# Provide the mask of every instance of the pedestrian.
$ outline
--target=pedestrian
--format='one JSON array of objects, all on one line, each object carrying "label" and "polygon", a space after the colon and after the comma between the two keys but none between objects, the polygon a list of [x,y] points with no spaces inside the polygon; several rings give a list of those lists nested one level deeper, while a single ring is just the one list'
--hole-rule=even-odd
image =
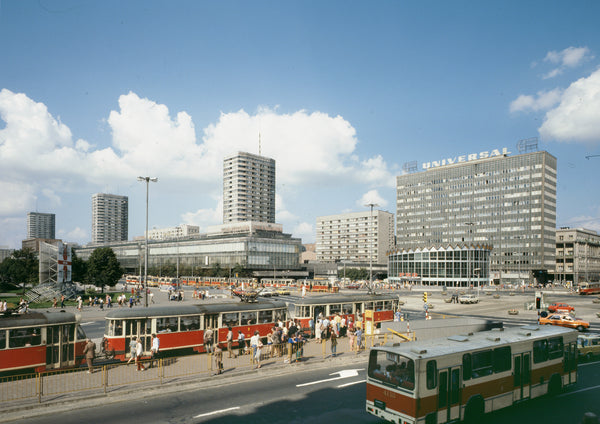
[{"label": "pedestrian", "polygon": [[306,340],[304,338],[301,333],[298,333],[298,335],[296,339],[296,359],[297,363],[303,356],[303,347]]},{"label": "pedestrian", "polygon": [[151,302],[151,303],[155,303],[154,299],[154,295],[153,292],[150,292],[149,295]]},{"label": "pedestrian", "polygon": [[322,327],[322,322],[319,318],[316,323],[315,330],[315,340],[317,343],[321,343],[322,341],[321,339],[322,335],[322,331],[323,325]]},{"label": "pedestrian", "polygon": [[243,332],[242,331],[238,331],[238,339],[237,337],[238,343],[239,355],[243,355],[244,354],[245,344],[245,336]]},{"label": "pedestrian", "polygon": [[221,374],[223,371],[223,356],[221,347],[217,344],[214,349],[214,355],[215,365],[217,370],[217,374]]},{"label": "pedestrian", "polygon": [[136,342],[136,349],[135,362],[137,366],[137,371],[143,371],[146,369],[145,368],[141,362],[142,361],[143,347],[139,337]]},{"label": "pedestrian", "polygon": [[362,328],[357,326],[357,328],[355,332],[356,342],[356,353],[359,354],[362,347]]},{"label": "pedestrian", "polygon": [[95,346],[95,344],[90,338],[86,339],[86,345],[85,345],[83,353],[85,357],[88,368],[88,374],[90,374],[94,372],[93,365],[93,361],[95,357],[96,344]]},{"label": "pedestrian", "polygon": [[233,334],[231,326],[228,326],[228,331],[226,340],[227,344],[228,357],[231,358],[232,358],[232,350]]},{"label": "pedestrian", "polygon": [[284,360],[284,363],[289,363],[290,365],[293,361],[293,355],[296,341],[294,337],[290,337],[289,336],[287,345],[288,349],[288,356],[286,360]]},{"label": "pedestrian", "polygon": [[130,347],[130,357],[128,361],[127,360],[127,364],[130,364],[132,360],[135,361],[136,357],[137,341],[136,337],[132,337],[132,338],[129,345]]},{"label": "pedestrian", "polygon": [[349,328],[348,331],[349,343],[350,351],[354,351],[354,348],[355,334],[354,330]]},{"label": "pedestrian", "polygon": [[157,361],[160,353],[159,349],[160,347],[160,341],[156,334],[152,333],[152,337],[151,358],[149,368],[151,368],[154,366],[154,362]]},{"label": "pedestrian", "polygon": [[256,350],[254,354],[254,360],[255,360],[257,364],[256,369],[261,368],[261,352],[263,345],[263,344],[259,337],[256,348]]},{"label": "pedestrian", "polygon": [[134,303],[134,299],[133,294],[131,297],[130,295],[129,302],[129,307],[132,308]]},{"label": "pedestrian", "polygon": [[57,299],[55,296],[53,299],[53,308],[57,308]]},{"label": "pedestrian", "polygon": [[78,296],[77,299],[77,308],[80,312],[82,309],[83,300],[81,296]]},{"label": "pedestrian", "polygon": [[337,343],[337,339],[338,337],[334,327],[333,327],[330,335],[331,345],[331,349],[332,357],[335,357],[336,355]]},{"label": "pedestrian", "polygon": [[213,331],[211,328],[207,328],[204,332],[204,344],[205,352],[208,353],[212,353],[213,337]]},{"label": "pedestrian", "polygon": [[64,308],[65,296],[63,295],[61,295],[61,303],[60,308]]},{"label": "pedestrian", "polygon": [[268,357],[271,358],[273,357],[273,334],[274,330],[273,328],[271,332],[267,334],[267,347],[268,345],[267,351]]},{"label": "pedestrian", "polygon": [[252,349],[252,353],[253,363],[255,362],[258,346],[260,339],[259,332],[260,331],[256,330],[250,340],[250,346]]}]

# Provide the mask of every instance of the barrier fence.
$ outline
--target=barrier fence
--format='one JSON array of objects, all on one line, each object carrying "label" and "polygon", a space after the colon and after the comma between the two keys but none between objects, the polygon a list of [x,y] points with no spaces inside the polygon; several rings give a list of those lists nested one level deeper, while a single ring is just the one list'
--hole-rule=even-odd
[{"label": "barrier fence", "polygon": [[[199,377],[218,378],[220,361],[223,374],[255,368],[267,368],[276,365],[286,365],[298,362],[313,362],[333,357],[332,352],[331,339],[324,339],[320,342],[311,339],[300,345],[287,343],[262,346],[259,361],[250,346],[242,349],[235,348],[230,352],[224,347],[220,355],[215,353],[165,357],[149,360],[139,361],[139,366],[134,363],[113,363],[94,366],[94,373],[88,374],[87,367],[82,368],[0,377],[0,408],[3,404],[28,399],[40,403],[75,393],[108,393],[125,386],[138,385],[149,382],[163,384]],[[399,342],[410,340],[414,335],[407,333],[401,334],[387,331],[374,336],[363,337],[358,347],[356,337],[352,343],[349,337],[337,337],[336,357],[345,357],[360,354],[370,347],[391,342]]]}]

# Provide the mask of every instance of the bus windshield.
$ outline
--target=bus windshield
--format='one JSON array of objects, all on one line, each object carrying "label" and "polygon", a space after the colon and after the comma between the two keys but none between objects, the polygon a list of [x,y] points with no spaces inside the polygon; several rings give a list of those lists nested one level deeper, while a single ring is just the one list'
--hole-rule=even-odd
[{"label": "bus windshield", "polygon": [[369,377],[385,384],[401,388],[407,390],[414,390],[415,372],[414,361],[411,359],[398,354],[379,350],[372,350],[370,356],[368,372]]}]

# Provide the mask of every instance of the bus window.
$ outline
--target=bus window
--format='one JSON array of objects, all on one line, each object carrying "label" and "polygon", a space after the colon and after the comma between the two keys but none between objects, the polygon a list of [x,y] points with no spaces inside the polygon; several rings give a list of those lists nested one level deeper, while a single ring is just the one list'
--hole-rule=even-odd
[{"label": "bus window", "polygon": [[156,319],[156,329],[158,333],[173,332],[178,332],[178,317],[163,317]]},{"label": "bus window", "polygon": [[462,359],[463,367],[463,381],[470,380],[472,373],[472,361],[471,354],[468,354],[468,353],[463,355],[463,361]]},{"label": "bus window", "polygon": [[427,389],[432,389],[436,387],[437,381],[437,363],[435,360],[431,360],[427,362],[426,369],[426,381]]},{"label": "bus window", "polygon": [[369,363],[369,376],[383,383],[409,390],[414,390],[414,383],[415,379],[414,370],[414,362],[412,359],[393,353],[381,351],[372,351]]},{"label": "bus window", "polygon": [[272,310],[264,310],[258,312],[258,317],[259,323],[267,323],[272,322],[273,312]]},{"label": "bus window", "polygon": [[493,362],[494,372],[496,373],[511,370],[511,346],[506,346],[504,347],[496,348],[493,352]]},{"label": "bus window", "polygon": [[238,326],[239,324],[239,313],[235,312],[231,313],[225,313],[222,315],[222,319],[223,325],[227,327],[231,327]]},{"label": "bus window", "polygon": [[473,369],[472,372],[472,377],[475,378],[481,377],[489,375],[493,373],[492,362],[492,350],[487,350],[478,352],[472,354],[472,365]]},{"label": "bus window", "polygon": [[538,340],[533,342],[533,355],[534,363],[538,363],[546,361],[548,359],[547,348],[547,340]]},{"label": "bus window", "polygon": [[554,337],[556,338],[552,338],[548,339],[548,359],[554,359],[559,358],[563,356],[563,341],[562,337]]},{"label": "bus window", "polygon": [[200,316],[183,316],[182,318],[181,316],[180,327],[180,331],[196,331],[200,329]]}]

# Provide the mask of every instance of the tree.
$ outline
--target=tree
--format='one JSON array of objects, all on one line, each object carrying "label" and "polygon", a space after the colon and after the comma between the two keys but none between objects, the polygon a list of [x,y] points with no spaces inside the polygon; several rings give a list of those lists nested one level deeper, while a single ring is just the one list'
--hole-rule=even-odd
[{"label": "tree", "polygon": [[87,262],[77,256],[75,251],[72,249],[72,281],[76,281],[82,283],[86,283],[87,279]]},{"label": "tree", "polygon": [[35,284],[39,283],[39,262],[34,251],[28,248],[14,251],[11,257],[5,259],[0,265],[0,281],[2,281],[5,286],[13,286],[23,285],[23,290],[25,290],[25,285],[30,284]]},{"label": "tree", "polygon": [[119,263],[111,247],[102,247],[94,250],[90,256],[87,265],[87,281],[104,291],[104,286],[114,287],[125,272]]}]

